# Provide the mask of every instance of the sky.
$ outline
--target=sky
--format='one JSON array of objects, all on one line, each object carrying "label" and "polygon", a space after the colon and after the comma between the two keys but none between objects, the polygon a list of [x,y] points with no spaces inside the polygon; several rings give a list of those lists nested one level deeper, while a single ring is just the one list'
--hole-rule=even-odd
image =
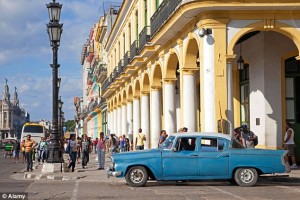
[{"label": "sky", "polygon": [[[48,10],[46,5],[53,0],[0,0],[0,80],[1,100],[3,97],[3,92],[5,84],[5,79],[8,79],[8,85],[12,102],[15,86],[18,92],[20,107],[25,109],[30,115],[31,121],[35,121],[43,119],[52,121],[52,69],[50,65],[52,62],[52,50],[50,46],[46,25],[49,21]],[[63,32],[61,38],[60,46],[58,50],[59,76],[61,79],[60,95],[63,102],[63,110],[66,121],[74,119],[75,111],[73,100],[74,96],[82,97],[82,66],[80,63],[82,48],[87,39],[91,29],[103,14],[106,9],[111,5],[121,5],[121,0],[110,1],[108,0],[59,0],[55,1],[63,4],[61,12],[61,16],[60,23],[63,23]]]}]

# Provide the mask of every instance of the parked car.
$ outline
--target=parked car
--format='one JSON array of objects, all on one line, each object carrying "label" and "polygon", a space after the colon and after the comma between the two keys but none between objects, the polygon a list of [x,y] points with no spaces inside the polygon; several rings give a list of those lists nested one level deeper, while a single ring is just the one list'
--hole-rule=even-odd
[{"label": "parked car", "polygon": [[225,179],[236,183],[241,186],[251,186],[255,185],[260,175],[264,174],[268,174],[289,172],[290,170],[284,161],[284,156],[288,153],[284,150],[270,150],[251,148],[245,148],[229,136],[224,134],[214,133],[176,133],[169,136],[157,149],[153,149],[141,151],[127,152],[112,155],[112,165],[106,171],[108,177],[113,176],[121,178],[125,177],[127,184],[133,187],[144,186],[149,179],[160,181],[193,181],[202,180]]}]

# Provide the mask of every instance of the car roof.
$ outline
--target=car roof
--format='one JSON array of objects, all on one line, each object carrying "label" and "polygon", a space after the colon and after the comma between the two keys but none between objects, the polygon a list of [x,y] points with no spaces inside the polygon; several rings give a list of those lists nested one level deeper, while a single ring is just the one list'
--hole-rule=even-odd
[{"label": "car roof", "polygon": [[173,133],[168,135],[171,136],[176,136],[174,137],[183,136],[190,136],[194,137],[199,136],[208,136],[225,138],[226,139],[231,140],[231,137],[228,135],[222,133],[208,132],[181,132],[177,133]]}]

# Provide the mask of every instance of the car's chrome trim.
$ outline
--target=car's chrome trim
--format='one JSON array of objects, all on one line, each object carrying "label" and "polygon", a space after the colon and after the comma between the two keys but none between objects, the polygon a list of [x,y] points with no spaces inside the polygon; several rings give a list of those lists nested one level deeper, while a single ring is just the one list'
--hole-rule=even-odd
[{"label": "car's chrome trim", "polygon": [[112,169],[108,167],[106,170],[107,178],[110,178],[111,176],[116,177],[121,175],[122,173],[122,171],[112,171]]}]

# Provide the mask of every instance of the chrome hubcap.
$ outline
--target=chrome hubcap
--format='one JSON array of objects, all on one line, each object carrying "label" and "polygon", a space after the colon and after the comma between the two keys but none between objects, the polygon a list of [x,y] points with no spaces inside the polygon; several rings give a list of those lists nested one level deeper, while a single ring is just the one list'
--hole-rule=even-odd
[{"label": "chrome hubcap", "polygon": [[245,169],[241,172],[240,176],[241,180],[245,183],[249,183],[253,180],[254,176],[254,174],[251,170],[247,169]]},{"label": "chrome hubcap", "polygon": [[135,183],[140,183],[143,179],[144,178],[144,174],[142,170],[138,169],[133,169],[130,173],[130,180]]}]

